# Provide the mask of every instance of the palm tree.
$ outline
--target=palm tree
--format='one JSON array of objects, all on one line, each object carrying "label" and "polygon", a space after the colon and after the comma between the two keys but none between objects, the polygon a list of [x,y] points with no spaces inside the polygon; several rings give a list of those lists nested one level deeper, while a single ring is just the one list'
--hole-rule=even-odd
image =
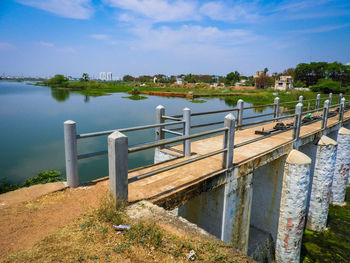
[{"label": "palm tree", "polygon": [[87,73],[83,73],[82,76],[81,80],[82,79],[84,81],[88,81],[89,79],[89,75]]}]

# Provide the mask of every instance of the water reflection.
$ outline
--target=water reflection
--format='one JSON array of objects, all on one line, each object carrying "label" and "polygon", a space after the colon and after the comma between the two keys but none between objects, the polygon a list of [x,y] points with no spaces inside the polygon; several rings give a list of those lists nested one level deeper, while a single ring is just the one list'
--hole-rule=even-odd
[{"label": "water reflection", "polygon": [[63,102],[67,100],[69,98],[70,94],[71,93],[67,90],[61,89],[51,88],[51,93],[52,99],[53,97],[56,101],[61,102]]}]

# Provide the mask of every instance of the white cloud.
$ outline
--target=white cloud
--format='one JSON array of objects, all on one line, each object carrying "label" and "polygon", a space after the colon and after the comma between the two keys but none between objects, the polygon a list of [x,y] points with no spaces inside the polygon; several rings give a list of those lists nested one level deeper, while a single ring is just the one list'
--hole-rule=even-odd
[{"label": "white cloud", "polygon": [[48,47],[54,47],[54,44],[49,42],[40,41],[39,43],[41,46]]},{"label": "white cloud", "polygon": [[149,19],[155,22],[167,22],[176,21],[174,22],[195,20],[199,19],[199,15],[197,15],[197,4],[194,2],[178,0],[174,1],[160,0],[105,0],[105,2],[111,6],[126,10],[129,12],[137,14]]},{"label": "white cloud", "polygon": [[[317,6],[323,5],[333,1],[335,0],[317,0],[319,1],[310,0],[292,1],[287,0],[274,10],[277,11],[283,11],[298,12],[303,9],[310,8],[314,8]],[[309,10],[307,11],[311,11],[313,10]]]},{"label": "white cloud", "polygon": [[294,33],[300,33],[304,34],[311,33],[321,33],[328,32],[344,28],[349,27],[350,27],[350,26],[349,22],[348,24],[339,25],[329,26],[323,26],[315,28],[309,28],[301,30],[299,30],[291,31]]},{"label": "white cloud", "polygon": [[104,34],[91,34],[93,35],[89,35],[93,38],[99,40],[103,40],[108,38],[108,36]]},{"label": "white cloud", "polygon": [[90,18],[93,14],[93,10],[91,4],[91,0],[17,0],[19,3],[44,10],[55,14],[63,17],[77,19],[86,19]]},{"label": "white cloud", "polygon": [[225,30],[221,30],[216,27],[191,26],[185,25],[177,29],[173,29],[165,26],[155,29],[143,27],[135,28],[134,33],[138,38],[132,45],[134,49],[157,50],[171,52],[186,52],[199,53],[197,52],[221,53],[230,52],[233,46],[235,46],[256,41],[259,37],[251,32],[246,30],[235,29]]},{"label": "white cloud", "polygon": [[230,22],[237,21],[242,19],[246,22],[252,22],[256,20],[259,16],[253,12],[250,11],[251,7],[247,6],[239,5],[229,6],[221,2],[207,2],[200,7],[199,12],[203,15],[208,17],[213,20],[222,21],[226,21]]},{"label": "white cloud", "polygon": [[9,50],[14,49],[17,47],[12,44],[7,42],[6,42],[0,42],[0,50]]}]

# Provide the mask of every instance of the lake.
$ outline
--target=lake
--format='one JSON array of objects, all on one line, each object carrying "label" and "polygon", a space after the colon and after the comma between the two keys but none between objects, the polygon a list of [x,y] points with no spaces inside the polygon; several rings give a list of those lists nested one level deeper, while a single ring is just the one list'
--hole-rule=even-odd
[{"label": "lake", "polygon": [[[76,93],[31,85],[21,82],[12,82],[0,81],[0,165],[1,169],[0,181],[5,179],[12,183],[19,183],[30,177],[37,175],[41,171],[51,169],[59,170],[65,176],[63,129],[63,122],[67,120],[73,120],[77,122],[77,134],[150,124],[155,123],[155,107],[160,104],[166,108],[166,115],[174,115],[181,114],[183,108],[188,107],[194,112],[210,111],[231,108],[234,103],[227,98],[205,98],[206,103],[192,103],[189,99],[149,96],[143,100],[132,100],[125,97],[129,94],[117,93],[108,96],[94,97],[89,97]],[[80,182],[84,182],[102,177],[108,176],[108,168],[107,155],[79,160],[79,172]],[[107,136],[78,140],[78,154],[107,150]],[[153,149],[129,155],[129,169],[153,163]],[[129,145],[134,145],[155,140],[154,129],[127,133],[129,140]],[[192,117],[192,124],[218,121],[222,120],[227,113]],[[193,130],[192,133],[222,127],[220,125]],[[245,117],[254,114],[253,110],[246,110]],[[272,108],[265,108],[262,113],[272,112]]]}]

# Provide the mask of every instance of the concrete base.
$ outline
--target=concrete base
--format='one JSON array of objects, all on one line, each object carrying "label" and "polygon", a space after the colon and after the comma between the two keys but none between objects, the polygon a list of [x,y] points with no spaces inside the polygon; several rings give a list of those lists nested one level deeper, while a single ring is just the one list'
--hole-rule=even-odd
[{"label": "concrete base", "polygon": [[251,225],[250,227],[249,234],[248,256],[252,257],[255,260],[260,263],[271,263],[275,262],[274,257],[275,259],[275,244],[271,235],[271,234],[268,233]]}]

